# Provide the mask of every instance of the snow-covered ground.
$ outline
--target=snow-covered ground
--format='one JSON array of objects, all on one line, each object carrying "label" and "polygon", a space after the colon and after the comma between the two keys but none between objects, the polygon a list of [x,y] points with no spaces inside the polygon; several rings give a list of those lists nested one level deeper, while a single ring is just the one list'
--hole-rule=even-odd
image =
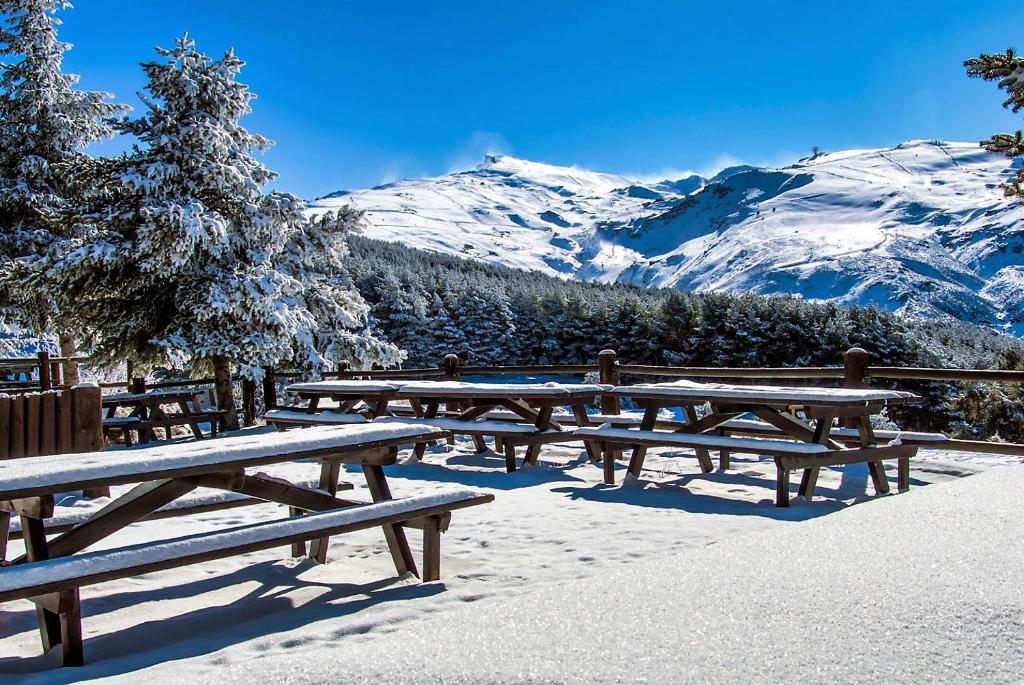
[{"label": "snow-covered ground", "polygon": [[[0,682],[46,683],[108,678],[122,682],[385,682],[804,681],[1013,681],[1024,668],[1019,570],[1024,550],[1019,532],[1019,494],[1024,484],[1024,467],[1011,458],[924,451],[914,463],[911,493],[881,498],[870,496],[869,477],[863,465],[822,471],[818,499],[781,510],[773,506],[774,468],[772,461],[734,456],[731,471],[701,474],[694,459],[652,451],[642,480],[610,488],[576,446],[544,448],[541,465],[506,475],[499,454],[474,455],[469,443],[431,449],[424,463],[401,463],[386,470],[396,497],[465,486],[496,494],[494,503],[458,512],[442,542],[442,582],[422,584],[412,578],[396,579],[380,531],[366,531],[333,540],[327,566],[289,559],[284,548],[105,584],[83,589],[86,668],[54,669],[56,655],[40,656],[31,603],[0,605]],[[118,545],[203,531],[282,515],[272,504],[134,525],[109,542]],[[315,476],[317,465],[303,462],[267,470],[297,480]],[[354,469],[346,477],[366,499],[361,476]],[[63,505],[97,506],[71,497]],[[420,539],[410,531],[417,558]]]},{"label": "snow-covered ground", "polygon": [[476,169],[433,178],[404,180],[371,189],[335,194],[313,202],[312,214],[349,204],[366,210],[366,236],[430,250],[569,277],[703,291],[788,293],[850,305],[873,304],[917,316],[958,318],[969,322],[1024,330],[1024,272],[1020,231],[1024,210],[1015,199],[1004,197],[999,185],[1013,175],[1013,161],[982,150],[977,143],[917,140],[890,148],[836,151],[778,168],[732,167],[709,179],[694,176],[674,182],[644,183],[622,177],[492,155]]}]

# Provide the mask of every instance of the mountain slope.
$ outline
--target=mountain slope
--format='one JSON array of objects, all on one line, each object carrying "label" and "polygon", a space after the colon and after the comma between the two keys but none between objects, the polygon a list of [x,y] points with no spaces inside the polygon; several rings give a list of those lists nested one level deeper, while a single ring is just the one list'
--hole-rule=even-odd
[{"label": "mountain slope", "polygon": [[338,194],[315,202],[313,212],[348,203],[367,210],[368,236],[437,251],[574,277],[696,290],[793,294],[848,304],[873,304],[918,317],[949,317],[1024,332],[1024,210],[997,187],[1010,175],[1010,161],[981,150],[976,144],[912,141],[890,149],[852,150],[816,156],[780,169],[735,167],[713,178],[646,184],[621,177],[491,156],[476,170],[429,179],[402,181],[370,190]]}]

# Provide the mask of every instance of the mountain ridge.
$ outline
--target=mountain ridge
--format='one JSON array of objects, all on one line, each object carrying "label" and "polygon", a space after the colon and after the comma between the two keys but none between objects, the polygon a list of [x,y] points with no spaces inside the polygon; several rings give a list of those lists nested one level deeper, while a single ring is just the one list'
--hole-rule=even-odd
[{"label": "mountain ridge", "polygon": [[491,155],[478,168],[427,179],[400,180],[372,189],[333,193],[311,203],[312,214],[348,203],[366,211],[367,237],[403,242],[414,247],[575,278],[702,291],[782,293],[852,305],[873,305],[920,318],[954,318],[1019,334],[1024,331],[1024,209],[999,189],[1014,168],[1011,160],[986,152],[974,143],[914,140],[889,148],[854,149],[818,154],[779,168],[737,166],[713,176],[646,182],[623,176]]}]

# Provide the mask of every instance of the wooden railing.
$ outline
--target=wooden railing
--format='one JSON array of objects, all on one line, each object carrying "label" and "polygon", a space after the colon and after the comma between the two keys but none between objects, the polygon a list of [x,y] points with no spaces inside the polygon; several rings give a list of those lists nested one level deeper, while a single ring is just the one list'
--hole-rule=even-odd
[{"label": "wooden railing", "polygon": [[[401,369],[356,370],[343,362],[338,370],[322,374],[326,379],[422,379],[437,378],[456,380],[463,376],[568,375],[596,374],[602,384],[624,385],[624,378],[662,377],[673,378],[784,381],[838,381],[843,387],[866,388],[872,380],[1024,383],[1024,371],[975,369],[927,368],[870,366],[868,353],[860,348],[852,348],[844,353],[842,366],[812,367],[692,367],[628,364],[620,363],[614,350],[605,350],[599,353],[595,364],[490,366],[464,366],[456,354],[445,355],[436,367]],[[0,360],[0,374],[7,368],[34,372],[35,380],[5,384],[0,379],[0,392],[21,392],[61,387],[60,365],[70,361],[88,364],[87,357],[64,358],[51,357],[44,352],[36,357]],[[148,383],[144,378],[130,378],[122,382],[101,383],[102,388],[126,388],[138,392],[151,389],[213,385],[213,378],[181,379]],[[277,407],[277,380],[302,378],[302,372],[266,368],[261,390],[265,408]],[[235,377],[240,386],[242,410],[247,426],[255,422],[257,388],[251,380]],[[605,396],[602,400],[602,412],[615,413],[619,411],[618,398]]]}]

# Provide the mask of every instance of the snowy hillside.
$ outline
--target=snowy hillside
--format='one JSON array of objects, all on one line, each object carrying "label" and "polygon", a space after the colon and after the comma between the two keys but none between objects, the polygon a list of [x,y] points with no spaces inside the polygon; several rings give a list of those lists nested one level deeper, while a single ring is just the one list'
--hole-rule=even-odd
[{"label": "snowy hillside", "polygon": [[679,181],[647,184],[616,176],[501,157],[488,157],[478,169],[430,179],[401,181],[369,190],[334,194],[315,202],[313,212],[348,203],[367,210],[367,236],[431,250],[571,277],[698,290],[794,294],[849,304],[874,304],[919,317],[950,316],[977,323],[1003,325],[1020,334],[1024,326],[1024,210],[997,187],[1010,175],[1011,163],[972,144],[914,140],[891,149],[853,150],[820,155],[780,169],[736,167],[707,180],[694,176]]}]

